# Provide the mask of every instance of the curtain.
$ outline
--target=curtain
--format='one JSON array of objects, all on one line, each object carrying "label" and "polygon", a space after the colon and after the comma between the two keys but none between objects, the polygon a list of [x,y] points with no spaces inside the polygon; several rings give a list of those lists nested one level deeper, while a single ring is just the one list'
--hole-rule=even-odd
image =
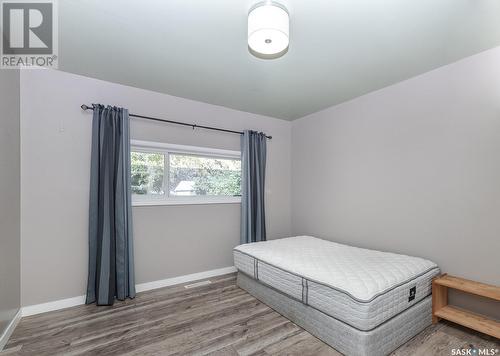
[{"label": "curtain", "polygon": [[266,229],[264,200],[265,190],[266,150],[266,137],[264,133],[246,130],[241,137],[242,173],[241,223],[241,244],[246,243],[266,240]]},{"label": "curtain", "polygon": [[91,165],[89,220],[89,257],[88,280],[86,304],[95,303],[99,305],[113,305],[115,298],[122,300],[135,297],[134,263],[133,252],[131,206],[130,169],[130,151],[129,118],[127,109],[100,105],[93,105]]}]

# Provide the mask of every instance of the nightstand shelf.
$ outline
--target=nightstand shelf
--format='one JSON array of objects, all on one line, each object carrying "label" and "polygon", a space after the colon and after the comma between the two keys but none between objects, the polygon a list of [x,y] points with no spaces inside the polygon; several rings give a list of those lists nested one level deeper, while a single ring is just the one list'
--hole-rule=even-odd
[{"label": "nightstand shelf", "polygon": [[443,275],[433,280],[432,284],[433,312],[433,323],[437,323],[440,319],[444,319],[495,337],[500,339],[500,323],[486,317],[463,309],[448,305],[448,288],[459,290],[468,293],[500,301],[500,287],[477,282],[447,275]]}]

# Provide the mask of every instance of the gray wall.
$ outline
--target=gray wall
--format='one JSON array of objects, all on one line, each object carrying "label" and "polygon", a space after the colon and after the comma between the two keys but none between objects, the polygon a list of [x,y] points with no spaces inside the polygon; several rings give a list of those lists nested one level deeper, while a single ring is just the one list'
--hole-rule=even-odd
[{"label": "gray wall", "polygon": [[[266,196],[270,239],[295,234],[310,234],[354,245],[421,256],[436,261],[445,272],[499,285],[500,215],[500,71],[500,47],[290,123],[283,121],[57,71],[22,71],[21,76],[22,192],[22,306],[82,295],[85,291],[87,256],[87,223],[91,114],[80,112],[81,103],[99,102],[125,106],[132,112],[236,129],[251,128],[265,131],[274,137],[270,144]],[[232,265],[231,248],[239,242],[239,204],[134,207],[137,282],[142,283]],[[238,150],[240,140],[237,136],[134,120],[132,126],[132,138]],[[478,311],[493,312],[492,304],[473,305]],[[454,296],[455,302],[472,304]]]},{"label": "gray wall", "polygon": [[18,70],[0,70],[0,207],[0,335],[18,311],[20,304],[20,131],[20,113],[20,83]]},{"label": "gray wall", "polygon": [[[489,283],[500,284],[500,129],[500,51],[499,47],[295,121],[292,127],[292,233],[297,234],[310,234],[353,245],[425,257],[438,263],[444,272]],[[500,318],[498,305],[481,303],[472,307],[479,311],[491,313]],[[454,302],[471,304],[455,295]]]},{"label": "gray wall", "polygon": [[[91,113],[81,112],[80,105],[98,102],[128,107],[130,112],[228,128],[237,130],[250,129],[262,130],[273,136],[268,146],[268,168],[266,193],[269,238],[290,236],[290,216],[291,126],[289,122],[220,107],[52,70],[34,70],[21,72],[22,192],[22,305],[31,305],[84,294],[87,275],[87,233],[91,124]],[[143,283],[233,265],[231,249],[239,243],[240,204],[214,204],[204,205],[137,207],[133,209],[136,261],[136,282]],[[239,150],[239,136],[169,125],[147,121],[133,120],[132,138],[145,140]]]}]

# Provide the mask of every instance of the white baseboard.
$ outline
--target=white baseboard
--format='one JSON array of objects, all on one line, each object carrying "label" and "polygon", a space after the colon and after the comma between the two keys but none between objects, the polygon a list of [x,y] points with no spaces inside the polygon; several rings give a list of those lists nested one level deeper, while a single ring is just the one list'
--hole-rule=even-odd
[{"label": "white baseboard", "polygon": [[156,281],[144,283],[136,285],[136,292],[140,292],[176,285],[213,277],[217,276],[231,273],[236,272],[236,267],[232,266],[218,269],[201,272],[172,278]]},{"label": "white baseboard", "polygon": [[38,314],[51,311],[67,308],[84,304],[86,298],[83,294],[83,296],[74,297],[45,303],[33,305],[22,307],[22,316],[24,317]]},{"label": "white baseboard", "polygon": [[[138,284],[136,286],[136,292],[141,292],[185,283],[231,273],[236,272],[236,268],[233,266],[228,267],[201,272],[187,275],[170,278],[162,280]],[[55,301],[22,307],[22,317],[29,316],[51,311],[58,310],[75,306],[81,305],[85,303],[85,295]]]},{"label": "white baseboard", "polygon": [[19,309],[18,311],[7,327],[3,333],[0,337],[0,351],[2,351],[20,320],[22,315],[22,309]]}]

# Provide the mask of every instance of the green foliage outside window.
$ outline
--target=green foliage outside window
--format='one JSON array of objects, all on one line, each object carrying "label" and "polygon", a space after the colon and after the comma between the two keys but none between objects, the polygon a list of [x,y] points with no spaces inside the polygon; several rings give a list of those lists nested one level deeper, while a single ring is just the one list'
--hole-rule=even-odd
[{"label": "green foliage outside window", "polygon": [[194,191],[196,195],[223,196],[237,196],[241,194],[241,164],[239,160],[212,158],[186,155],[170,154],[170,190],[173,191],[181,181],[190,181],[194,182]]},{"label": "green foliage outside window", "polygon": [[157,153],[151,153],[131,152],[131,179],[132,193],[142,195],[148,194],[157,195],[164,194],[163,188],[164,170],[164,155]]},{"label": "green foliage outside window", "polygon": [[[131,157],[131,173],[132,193],[140,195],[154,195],[158,196],[166,194],[164,180],[169,179],[168,188],[171,196],[182,195],[229,196],[239,196],[241,192],[241,162],[237,159],[229,159],[181,154],[169,154],[169,177],[164,177],[165,165],[165,155],[161,153],[154,153],[132,152]],[[179,187],[188,187],[188,191],[179,191]]]}]

